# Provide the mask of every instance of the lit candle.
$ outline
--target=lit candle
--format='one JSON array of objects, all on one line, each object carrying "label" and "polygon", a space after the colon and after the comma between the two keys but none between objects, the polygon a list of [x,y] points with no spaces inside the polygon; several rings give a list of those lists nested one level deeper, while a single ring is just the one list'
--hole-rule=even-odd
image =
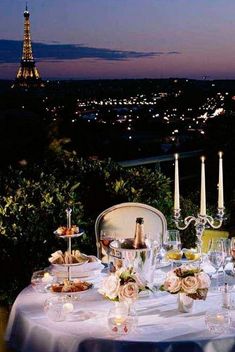
[{"label": "lit candle", "polygon": [[74,308],[73,304],[68,302],[68,303],[63,304],[63,312],[67,314],[72,312]]},{"label": "lit candle", "polygon": [[180,209],[180,205],[179,190],[179,178],[178,161],[178,154],[175,154],[175,177],[174,194],[174,208],[175,210],[179,210]]},{"label": "lit candle", "polygon": [[114,320],[115,324],[119,326],[125,323],[126,319],[124,317],[117,315],[119,316],[116,316]]},{"label": "lit candle", "polygon": [[223,161],[222,157],[223,153],[221,152],[219,152],[219,174],[218,191],[218,208],[224,208],[224,202],[223,185]]},{"label": "lit candle", "polygon": [[214,322],[218,324],[224,324],[225,320],[225,318],[223,314],[221,313],[217,313],[216,318],[215,316],[215,321]]},{"label": "lit candle", "polygon": [[45,283],[51,283],[53,280],[54,279],[52,275],[51,275],[47,272],[45,273],[44,274],[42,278],[42,282]]},{"label": "lit candle", "polygon": [[205,175],[205,158],[203,155],[201,158],[201,190],[200,207],[200,214],[201,216],[205,216],[206,214],[206,192]]}]

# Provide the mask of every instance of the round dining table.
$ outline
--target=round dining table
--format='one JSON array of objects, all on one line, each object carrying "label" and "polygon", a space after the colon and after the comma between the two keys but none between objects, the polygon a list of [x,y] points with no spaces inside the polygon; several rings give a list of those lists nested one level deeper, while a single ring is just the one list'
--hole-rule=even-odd
[{"label": "round dining table", "polygon": [[11,310],[5,338],[10,347],[17,351],[26,352],[130,352],[139,352],[143,351],[154,352],[227,352],[235,351],[235,310],[231,310],[232,322],[228,332],[215,336],[208,331],[205,322],[205,313],[209,310],[222,305],[222,292],[209,292],[206,300],[195,300],[192,313],[180,313],[177,308],[177,295],[159,291],[139,298],[135,303],[138,320],[137,327],[127,335],[116,336],[109,331],[107,322],[108,312],[114,303],[105,299],[98,293],[97,289],[104,274],[94,280],[93,288],[82,294],[74,302],[74,311],[68,315],[65,321],[57,322],[48,319],[44,311],[44,302],[48,297],[49,293],[38,293],[30,286],[26,287],[18,296]]}]

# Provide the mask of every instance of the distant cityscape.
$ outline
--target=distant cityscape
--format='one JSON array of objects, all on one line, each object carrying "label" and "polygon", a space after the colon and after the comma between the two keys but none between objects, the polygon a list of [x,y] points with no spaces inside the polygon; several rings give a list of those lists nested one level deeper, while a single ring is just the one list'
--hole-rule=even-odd
[{"label": "distant cityscape", "polygon": [[[171,174],[171,162],[159,165],[163,161],[162,156],[172,156],[163,160],[172,161],[175,152],[183,153],[188,152],[187,157],[194,158],[202,153],[212,153],[217,154],[219,150],[228,151],[230,156],[234,145],[235,85],[234,81],[210,80],[206,76],[201,80],[195,80],[184,78],[154,79],[73,81],[47,80],[42,79],[36,66],[33,54],[33,47],[31,42],[30,13],[26,5],[24,13],[24,31],[22,57],[14,82],[0,81],[0,120],[1,134],[0,147],[6,151],[1,157],[4,166],[10,163],[26,163],[43,159],[45,152],[52,147],[73,150],[81,157],[99,160],[110,158],[118,162],[122,165],[139,165],[154,164],[162,168],[166,174]],[[192,168],[190,159],[188,163],[184,168],[186,177],[196,175],[198,168]],[[155,157],[149,161],[143,160],[150,157]]]}]

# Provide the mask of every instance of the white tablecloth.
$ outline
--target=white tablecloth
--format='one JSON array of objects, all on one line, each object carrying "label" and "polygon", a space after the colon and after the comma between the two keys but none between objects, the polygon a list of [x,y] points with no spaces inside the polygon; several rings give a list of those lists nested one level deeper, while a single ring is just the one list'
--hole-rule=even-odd
[{"label": "white tablecloth", "polygon": [[138,316],[138,326],[136,330],[128,335],[114,338],[107,329],[107,314],[113,303],[106,300],[99,294],[95,288],[81,295],[80,301],[76,302],[75,311],[68,322],[55,322],[48,320],[43,310],[43,304],[48,295],[37,293],[29,286],[20,293],[13,306],[10,317],[6,334],[6,339],[12,347],[18,351],[27,352],[125,352],[137,352],[141,351],[156,352],[201,352],[212,352],[235,351],[235,311],[231,311],[233,319],[232,326],[229,332],[218,337],[211,336],[205,326],[204,317],[206,310],[221,304],[221,293],[209,293],[207,301],[195,301],[193,313],[179,313],[177,309],[177,295],[171,295],[165,292],[141,298],[135,303]]}]

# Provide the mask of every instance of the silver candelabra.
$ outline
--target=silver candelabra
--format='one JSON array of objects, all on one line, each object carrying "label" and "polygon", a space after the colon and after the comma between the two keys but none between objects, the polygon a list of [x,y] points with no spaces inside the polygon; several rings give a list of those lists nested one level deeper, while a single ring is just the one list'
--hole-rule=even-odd
[{"label": "silver candelabra", "polygon": [[184,230],[193,222],[196,229],[196,234],[198,246],[199,248],[200,256],[202,259],[202,236],[205,229],[206,225],[214,229],[219,229],[221,226],[223,222],[224,218],[224,208],[218,208],[217,216],[214,219],[212,216],[206,215],[200,215],[199,213],[197,217],[193,216],[188,216],[183,219],[181,219],[181,210],[179,209],[174,209],[174,221],[178,230]]}]

